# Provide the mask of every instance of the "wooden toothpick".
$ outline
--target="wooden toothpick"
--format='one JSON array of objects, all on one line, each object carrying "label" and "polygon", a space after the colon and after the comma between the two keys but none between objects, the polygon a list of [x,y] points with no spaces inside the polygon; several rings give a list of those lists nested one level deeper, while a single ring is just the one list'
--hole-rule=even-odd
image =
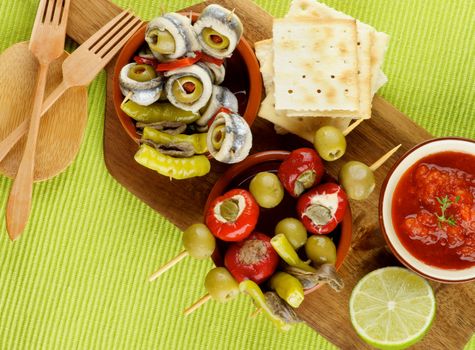
[{"label": "wooden toothpick", "polygon": [[149,281],[151,282],[158,278],[159,276],[168,270],[184,258],[190,254],[185,250],[178,255],[172,259],[167,263],[161,267],[156,271],[149,277]]},{"label": "wooden toothpick", "polygon": [[231,21],[232,17],[233,16],[235,12],[235,8],[233,8],[231,12],[229,14],[226,19],[226,21],[229,21],[227,22]]},{"label": "wooden toothpick", "polygon": [[366,119],[359,119],[351,124],[342,132],[344,136],[346,136],[351,132]]},{"label": "wooden toothpick", "polygon": [[373,172],[374,172],[391,157],[402,145],[400,143],[399,145],[395,147],[380,158],[374,163],[369,167]]},{"label": "wooden toothpick", "polygon": [[184,314],[185,316],[190,314],[207,302],[211,299],[211,295],[207,293],[207,294],[204,295],[199,299],[192,305],[184,310]]},{"label": "wooden toothpick", "polygon": [[122,106],[129,101],[133,94],[132,90],[131,92],[130,90],[129,92],[125,97],[121,103],[121,107]]}]

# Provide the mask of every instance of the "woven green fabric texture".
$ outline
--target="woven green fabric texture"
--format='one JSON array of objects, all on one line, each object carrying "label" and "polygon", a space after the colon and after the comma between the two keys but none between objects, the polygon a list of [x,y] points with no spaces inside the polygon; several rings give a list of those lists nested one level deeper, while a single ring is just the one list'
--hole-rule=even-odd
[{"label": "woven green fabric texture", "polygon": [[[251,303],[244,295],[229,304],[208,303],[189,317],[182,317],[182,310],[205,293],[203,278],[212,265],[210,261],[198,261],[188,258],[151,284],[146,277],[156,268],[181,251],[181,236],[178,229],[123,188],[108,174],[103,159],[102,141],[105,100],[105,74],[101,74],[89,87],[89,118],[84,142],[76,160],[65,172],[54,179],[35,186],[31,219],[22,238],[13,244],[7,237],[4,219],[0,220],[0,349],[313,349],[324,350],[336,348],[306,325],[299,325],[286,334],[280,333],[261,315],[251,320],[248,316],[254,310]],[[434,134],[475,137],[474,99],[474,31],[475,2],[464,0],[328,0],[329,4],[391,34],[392,39],[384,67],[390,81],[380,92],[386,99]],[[2,51],[14,43],[28,39],[38,4],[37,0],[0,0],[0,47]],[[150,18],[160,13],[160,1],[114,0],[121,6],[131,8],[144,18]],[[276,16],[283,16],[290,1],[259,0],[259,4]],[[4,213],[11,181],[0,175],[0,212]],[[192,5],[189,0],[171,0],[163,3],[169,11]],[[475,349],[475,337],[466,349]]]}]

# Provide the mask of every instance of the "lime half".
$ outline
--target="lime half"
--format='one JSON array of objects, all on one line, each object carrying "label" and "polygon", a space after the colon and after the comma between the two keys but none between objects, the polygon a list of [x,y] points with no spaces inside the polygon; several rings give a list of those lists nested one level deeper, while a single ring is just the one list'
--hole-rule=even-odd
[{"label": "lime half", "polygon": [[398,267],[388,267],[373,271],[361,279],[352,292],[349,305],[351,321],[358,335],[369,344],[381,349],[404,349],[420,340],[429,329],[435,316],[436,304],[432,289],[427,281],[409,270]]}]

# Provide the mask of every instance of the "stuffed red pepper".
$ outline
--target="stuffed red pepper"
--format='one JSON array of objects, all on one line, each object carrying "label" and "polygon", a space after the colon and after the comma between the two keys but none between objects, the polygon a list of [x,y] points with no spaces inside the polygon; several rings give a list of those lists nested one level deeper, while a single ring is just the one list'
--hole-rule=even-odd
[{"label": "stuffed red pepper", "polygon": [[224,241],[240,241],[249,236],[256,226],[259,214],[259,207],[252,195],[248,191],[241,189],[234,189],[215,199],[211,204],[207,212],[205,220],[206,224],[212,233],[218,238]]},{"label": "stuffed red pepper", "polygon": [[334,183],[327,183],[318,186],[300,197],[297,204],[297,210],[301,220],[307,230],[315,234],[327,234],[334,230],[338,224],[342,221],[348,204],[347,195],[340,186]]},{"label": "stuffed red pepper", "polygon": [[290,195],[297,197],[307,189],[312,187],[320,181],[324,173],[324,168],[322,160],[314,150],[309,148],[301,148],[291,152],[287,158],[282,162],[279,168],[278,173],[279,178],[283,185]]}]

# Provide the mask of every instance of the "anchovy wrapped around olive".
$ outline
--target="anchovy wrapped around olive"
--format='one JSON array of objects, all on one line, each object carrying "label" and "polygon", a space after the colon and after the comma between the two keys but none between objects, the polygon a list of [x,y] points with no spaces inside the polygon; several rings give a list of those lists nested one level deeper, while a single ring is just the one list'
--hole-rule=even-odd
[{"label": "anchovy wrapped around olive", "polygon": [[238,101],[235,95],[228,89],[217,85],[213,85],[213,89],[211,97],[207,105],[203,108],[204,110],[200,119],[196,122],[198,126],[203,126],[207,125],[209,121],[216,113],[221,107],[223,107],[233,112],[238,113]]},{"label": "anchovy wrapped around olive", "polygon": [[199,49],[199,45],[192,27],[190,18],[177,13],[167,13],[162,16],[155,18],[148,23],[146,31],[145,39],[155,57],[162,61],[176,59],[182,57]]},{"label": "anchovy wrapped around olive", "polygon": [[199,18],[193,26],[203,50],[206,54],[220,59],[230,57],[235,49],[243,33],[243,26],[237,15],[221,6],[213,4],[206,7],[201,14]]},{"label": "anchovy wrapped around olive", "polygon": [[123,95],[126,96],[130,94],[129,99],[138,104],[144,106],[150,105],[159,100],[163,87],[163,77],[157,74],[151,66],[143,64],[130,63],[123,67],[121,70],[119,78],[120,88]]},{"label": "anchovy wrapped around olive", "polygon": [[169,78],[165,86],[166,95],[170,103],[177,107],[186,111],[198,112],[202,108],[206,106],[212,94],[212,84],[210,74],[207,70],[196,64],[194,65],[169,71],[164,74]]},{"label": "anchovy wrapped around olive", "polygon": [[245,159],[248,155],[252,146],[252,134],[248,124],[242,117],[235,113],[228,111],[221,111],[216,116],[208,131],[207,143],[209,152],[217,160],[224,163],[236,163]]},{"label": "anchovy wrapped around olive", "polygon": [[204,62],[204,63],[210,70],[212,72],[213,84],[219,85],[219,84],[223,83],[223,82],[225,78],[225,65],[223,64],[219,65],[212,63],[208,62]]}]

